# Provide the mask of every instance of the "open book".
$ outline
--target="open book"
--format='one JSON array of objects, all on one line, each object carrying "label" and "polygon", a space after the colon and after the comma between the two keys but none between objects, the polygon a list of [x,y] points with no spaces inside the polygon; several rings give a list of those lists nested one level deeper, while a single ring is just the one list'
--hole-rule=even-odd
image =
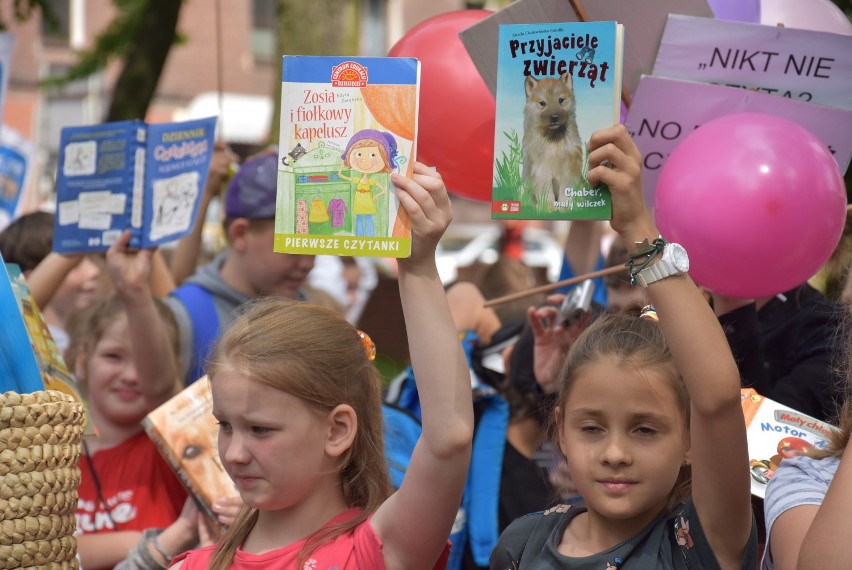
[{"label": "open book", "polygon": [[746,388],[741,390],[741,402],[746,423],[749,454],[749,468],[751,475],[751,489],[753,495],[764,499],[766,486],[782,460],[811,450],[825,448],[827,435],[836,427],[757,394],[753,389]]},{"label": "open book", "polygon": [[204,376],[147,415],[142,422],[146,432],[212,524],[214,529],[221,529],[211,505],[216,499],[238,495],[236,488],[219,460],[217,444],[218,425],[212,414],[212,398],[209,379]]},{"label": "open book", "polygon": [[623,27],[615,22],[595,22],[504,24],[499,26],[497,65],[494,171],[492,194],[492,219],[609,219],[611,215],[611,199],[607,187],[591,187],[586,178],[588,167],[588,140],[593,131],[619,123],[621,92]]},{"label": "open book", "polygon": [[147,248],[178,239],[191,231],[212,156],[216,118],[212,117],[180,123],[148,124],[138,120],[116,122],[94,125],[62,128],[56,186],[57,212],[52,250],[62,253],[105,251],[125,229],[132,229],[130,247],[134,249]]}]

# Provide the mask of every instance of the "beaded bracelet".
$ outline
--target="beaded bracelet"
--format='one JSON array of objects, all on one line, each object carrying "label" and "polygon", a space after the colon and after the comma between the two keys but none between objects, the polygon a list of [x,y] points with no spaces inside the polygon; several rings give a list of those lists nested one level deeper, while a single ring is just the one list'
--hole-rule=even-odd
[{"label": "beaded bracelet", "polygon": [[640,249],[634,254],[629,255],[629,259],[624,265],[629,268],[630,283],[634,287],[637,283],[637,278],[638,273],[645,269],[656,256],[662,254],[663,250],[667,243],[661,236],[659,236],[649,243],[647,239],[642,242],[636,242]]}]

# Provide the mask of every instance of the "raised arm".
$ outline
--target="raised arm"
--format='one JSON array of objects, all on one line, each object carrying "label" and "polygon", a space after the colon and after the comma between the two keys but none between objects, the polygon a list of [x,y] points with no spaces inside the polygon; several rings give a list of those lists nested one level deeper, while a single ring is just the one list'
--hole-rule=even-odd
[{"label": "raised arm", "polygon": [[170,344],[169,335],[156,306],[149,283],[152,251],[128,252],[127,248],[130,238],[130,231],[125,231],[107,251],[107,266],[108,272],[127,314],[133,356],[139,379],[139,388],[148,403],[152,408],[162,403],[178,392],[180,387],[176,358]]},{"label": "raised arm", "polygon": [[77,255],[67,255],[51,252],[30,272],[26,279],[32,298],[40,309],[44,309],[49,303],[67,275],[82,262],[85,256],[81,254]]},{"label": "raised arm", "polygon": [[388,568],[432,568],[445,545],[460,504],[470,460],[473,429],[472,395],[468,368],[435,264],[435,247],[451,219],[451,208],[446,189],[439,175],[429,168],[417,162],[411,179],[394,174],[393,181],[399,189],[400,203],[412,220],[412,252],[410,258],[399,261],[399,285],[413,367],[422,408],[422,434],[416,446],[401,488],[384,503],[374,515],[372,523],[383,544],[384,557]]},{"label": "raised arm", "polygon": [[150,279],[152,294],[159,299],[165,298],[170,292],[176,288],[176,283],[166,262],[161,251],[158,249],[153,252],[151,263],[151,274]]},{"label": "raised arm", "polygon": [[575,275],[580,275],[594,271],[601,255],[601,242],[604,227],[600,221],[592,220],[574,220],[570,222],[565,247],[565,256]]},{"label": "raised arm", "polygon": [[819,568],[842,568],[847,566],[852,558],[852,542],[848,538],[849,507],[852,503],[852,456],[846,455],[852,447],[848,442],[844,454],[822,503],[818,508],[809,527],[803,526],[801,530],[804,536],[798,558],[797,569],[801,570]]},{"label": "raised arm", "polygon": [[[722,568],[739,567],[750,533],[752,523],[746,430],[741,408],[739,374],[724,334],[714,313],[688,275],[664,278],[649,285],[647,293],[659,316],[659,322],[676,364],[687,386],[691,400],[691,427],[692,498],[706,535]],[[593,184],[603,181],[610,187],[613,199],[612,228],[620,234],[631,253],[637,251],[636,243],[657,238],[659,232],[645,206],[641,184],[641,156],[625,128],[619,125],[592,133],[589,180]],[[602,164],[606,159],[611,167]]]},{"label": "raised arm", "polygon": [[232,163],[236,161],[236,156],[229,150],[223,141],[216,141],[208,175],[191,232],[179,240],[171,258],[169,266],[174,281],[178,286],[187,278],[193,274],[196,268],[202,241],[203,228],[209,206],[215,196],[219,195],[222,185],[228,177]]}]

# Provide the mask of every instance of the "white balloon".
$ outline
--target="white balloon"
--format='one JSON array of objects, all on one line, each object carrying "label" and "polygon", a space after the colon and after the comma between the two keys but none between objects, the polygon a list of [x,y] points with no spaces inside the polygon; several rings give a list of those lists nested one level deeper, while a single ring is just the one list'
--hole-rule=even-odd
[{"label": "white balloon", "polygon": [[852,24],[842,10],[835,5],[831,0],[761,0],[760,9],[760,18],[761,24],[774,26],[780,23],[789,28],[806,29],[810,30],[852,35]]}]

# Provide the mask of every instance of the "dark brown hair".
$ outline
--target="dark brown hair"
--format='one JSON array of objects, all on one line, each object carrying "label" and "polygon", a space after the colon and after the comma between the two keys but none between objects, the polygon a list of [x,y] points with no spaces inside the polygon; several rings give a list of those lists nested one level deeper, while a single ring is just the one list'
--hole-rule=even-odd
[{"label": "dark brown hair", "polygon": [[25,214],[16,219],[0,233],[0,251],[5,262],[19,265],[24,272],[33,270],[52,250],[52,245],[54,225],[54,214],[39,211]]}]

